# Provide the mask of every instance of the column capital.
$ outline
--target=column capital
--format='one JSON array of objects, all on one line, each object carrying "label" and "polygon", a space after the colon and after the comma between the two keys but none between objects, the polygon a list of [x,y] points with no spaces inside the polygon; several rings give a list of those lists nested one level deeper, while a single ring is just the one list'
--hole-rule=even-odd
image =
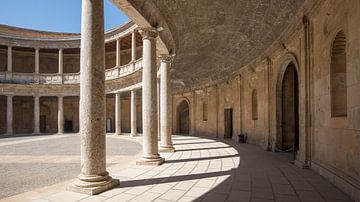
[{"label": "column capital", "polygon": [[40,47],[34,47],[35,51],[39,51],[40,49]]},{"label": "column capital", "polygon": [[174,58],[174,56],[169,54],[162,54],[159,56],[160,62],[171,63]]},{"label": "column capital", "polygon": [[139,32],[143,37],[143,39],[152,38],[156,38],[158,36],[158,32],[156,28],[152,27],[149,27],[145,28],[141,28],[140,27]]}]

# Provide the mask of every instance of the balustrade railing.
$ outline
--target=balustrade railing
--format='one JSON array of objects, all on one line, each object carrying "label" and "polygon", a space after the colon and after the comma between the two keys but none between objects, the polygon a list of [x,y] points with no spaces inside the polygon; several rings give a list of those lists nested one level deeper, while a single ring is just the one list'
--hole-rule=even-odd
[{"label": "balustrade railing", "polygon": [[[0,72],[0,83],[15,83],[20,84],[27,83],[50,84],[75,84],[80,82],[80,73],[66,73],[62,74],[56,73],[42,73],[38,74],[34,73],[29,73],[7,72]],[[142,59],[138,59],[138,60],[122,66],[109,69],[105,70],[105,80],[111,80],[120,78],[128,75],[133,73],[142,68]]]}]

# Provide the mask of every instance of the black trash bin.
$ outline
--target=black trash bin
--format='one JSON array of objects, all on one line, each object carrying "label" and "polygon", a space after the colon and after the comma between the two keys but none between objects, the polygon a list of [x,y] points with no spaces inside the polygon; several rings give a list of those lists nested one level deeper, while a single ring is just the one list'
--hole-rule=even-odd
[{"label": "black trash bin", "polygon": [[246,134],[240,134],[238,135],[239,141],[239,143],[246,143]]}]

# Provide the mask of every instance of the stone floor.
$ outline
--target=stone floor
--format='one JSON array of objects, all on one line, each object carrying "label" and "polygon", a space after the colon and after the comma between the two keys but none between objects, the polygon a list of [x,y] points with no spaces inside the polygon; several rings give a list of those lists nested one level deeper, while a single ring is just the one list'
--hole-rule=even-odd
[{"label": "stone floor", "polygon": [[[174,141],[177,152],[173,153],[161,153],[167,162],[160,166],[136,166],[133,161],[119,160],[119,164],[107,167],[112,176],[121,180],[119,187],[95,196],[91,196],[65,191],[65,185],[72,181],[67,181],[51,186],[3,199],[3,201],[142,201],[260,201],[351,201],[350,198],[323,178],[312,171],[298,168],[291,164],[291,154],[266,152],[256,146],[245,144],[238,145],[231,141],[222,141],[197,137],[185,136],[173,136]],[[142,138],[134,138],[140,142]],[[131,159],[136,160],[138,154]]]},{"label": "stone floor", "polygon": [[[80,164],[80,139],[79,135],[71,134],[63,135],[21,136],[1,136],[0,141],[0,198],[6,197],[32,190],[38,188],[54,184],[75,178],[79,174]],[[121,137],[113,135],[107,135],[107,162],[109,166],[121,163],[125,159],[132,158],[142,150],[141,144],[125,137]]]}]

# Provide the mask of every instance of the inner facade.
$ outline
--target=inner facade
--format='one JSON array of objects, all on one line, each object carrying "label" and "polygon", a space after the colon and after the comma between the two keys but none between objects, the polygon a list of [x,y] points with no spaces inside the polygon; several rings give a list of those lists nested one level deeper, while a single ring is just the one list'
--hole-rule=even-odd
[{"label": "inner facade", "polygon": [[[360,18],[360,3],[356,0],[308,0],[300,2],[288,1],[284,8],[243,0],[232,5],[216,2],[194,2],[188,3],[155,1],[113,0],[112,2],[133,20],[118,28],[103,34],[104,42],[103,90],[105,115],[100,117],[105,127],[103,133],[143,137],[143,155],[136,164],[160,165],[164,162],[161,151],[176,152],[176,147],[172,143],[172,135],[194,136],[230,141],[234,144],[241,142],[257,146],[266,151],[290,155],[292,164],[302,169],[309,169],[324,177],[355,201],[360,200],[360,34],[358,23]],[[0,25],[0,134],[6,136],[25,134],[54,134],[81,133],[81,127],[91,127],[81,123],[80,114],[87,110],[81,110],[82,102],[92,103],[93,107],[98,106],[91,92],[88,97],[82,95],[84,83],[82,65],[83,55],[80,34],[49,33]],[[251,12],[239,14],[245,2]],[[253,16],[253,13],[266,13],[265,17]],[[175,16],[184,11],[183,20]],[[198,12],[190,13],[194,6],[198,8]],[[75,192],[83,187],[76,185]],[[271,8],[278,11],[264,11]],[[251,25],[245,25],[248,18]]]}]

